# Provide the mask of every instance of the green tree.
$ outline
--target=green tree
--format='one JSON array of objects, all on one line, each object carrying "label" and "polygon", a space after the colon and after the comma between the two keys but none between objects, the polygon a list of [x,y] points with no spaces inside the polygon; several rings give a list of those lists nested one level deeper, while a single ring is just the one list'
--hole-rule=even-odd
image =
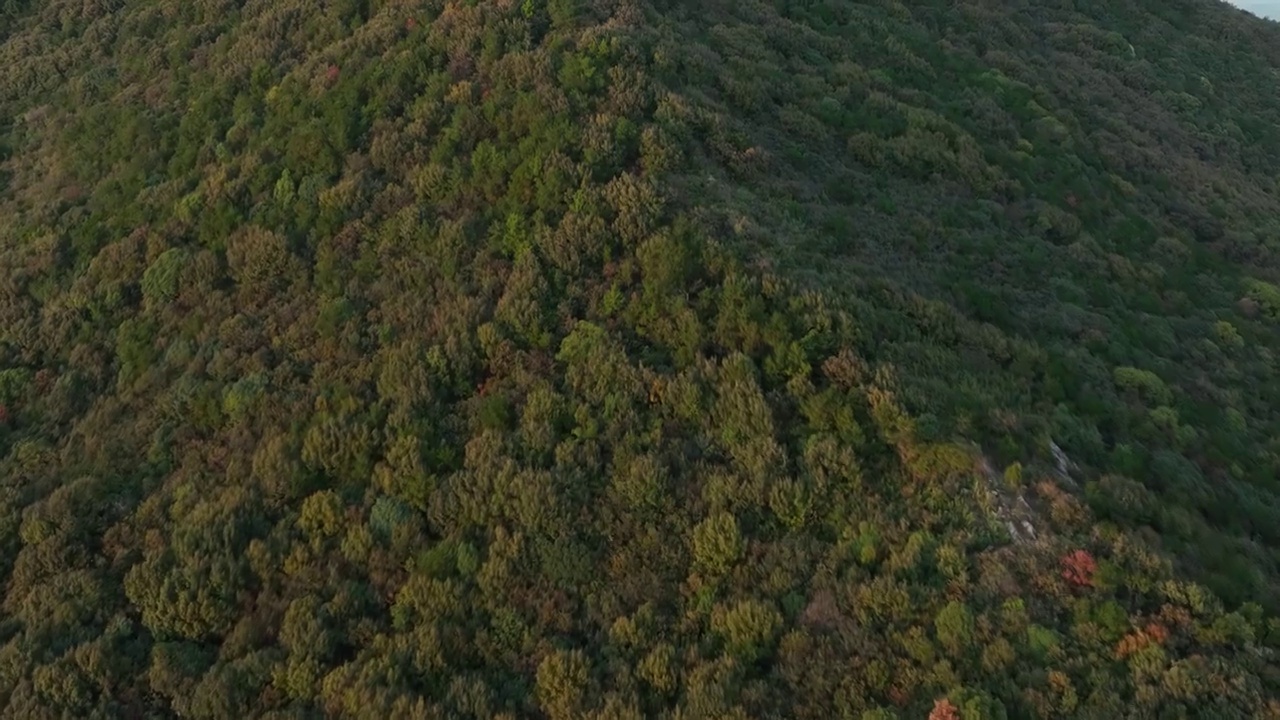
[{"label": "green tree", "polygon": [[711,617],[712,628],[725,644],[728,652],[750,663],[769,653],[781,630],[783,622],[781,614],[770,604],[758,600],[746,599],[727,605],[717,606]]},{"label": "green tree", "polygon": [[960,654],[970,645],[974,630],[974,620],[970,611],[964,604],[953,600],[941,609],[936,617],[934,623],[938,641],[954,655]]},{"label": "green tree", "polygon": [[745,546],[737,520],[733,514],[726,512],[719,512],[708,517],[696,526],[693,533],[693,544],[694,558],[701,568],[715,575],[724,574],[742,556]]},{"label": "green tree", "polygon": [[557,719],[574,717],[580,712],[586,702],[589,677],[587,660],[584,654],[579,650],[568,651],[560,650],[547,655],[538,665],[536,677],[537,694],[539,705],[548,717]]}]

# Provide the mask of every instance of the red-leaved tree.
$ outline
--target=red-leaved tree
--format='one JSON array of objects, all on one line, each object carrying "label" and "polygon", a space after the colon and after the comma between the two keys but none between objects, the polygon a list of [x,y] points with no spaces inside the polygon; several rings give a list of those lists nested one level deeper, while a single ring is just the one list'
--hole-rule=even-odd
[{"label": "red-leaved tree", "polygon": [[960,720],[959,712],[955,705],[951,703],[948,698],[942,698],[935,701],[935,705],[927,720]]},{"label": "red-leaved tree", "polygon": [[1062,577],[1076,587],[1091,587],[1093,583],[1093,577],[1097,570],[1097,563],[1090,553],[1081,549],[1067,554],[1062,559]]}]

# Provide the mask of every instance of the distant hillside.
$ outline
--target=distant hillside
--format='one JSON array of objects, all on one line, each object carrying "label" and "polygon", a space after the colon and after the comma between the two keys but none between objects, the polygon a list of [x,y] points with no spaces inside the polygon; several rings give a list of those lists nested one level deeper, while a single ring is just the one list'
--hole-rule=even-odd
[{"label": "distant hillside", "polygon": [[1280,31],[1212,0],[874,0],[495,0],[8,1],[0,5],[0,710],[4,718],[575,718],[930,718],[1280,718]]}]

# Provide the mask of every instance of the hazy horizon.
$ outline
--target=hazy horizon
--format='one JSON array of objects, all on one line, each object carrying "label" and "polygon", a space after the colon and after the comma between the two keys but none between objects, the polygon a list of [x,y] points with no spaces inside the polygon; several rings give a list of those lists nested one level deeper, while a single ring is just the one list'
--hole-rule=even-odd
[{"label": "hazy horizon", "polygon": [[1260,16],[1276,19],[1280,19],[1280,0],[1230,0],[1237,6]]}]

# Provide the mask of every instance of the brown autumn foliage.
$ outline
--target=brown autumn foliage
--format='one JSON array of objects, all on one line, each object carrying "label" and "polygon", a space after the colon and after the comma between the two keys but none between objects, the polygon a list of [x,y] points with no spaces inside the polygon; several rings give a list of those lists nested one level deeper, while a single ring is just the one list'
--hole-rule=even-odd
[{"label": "brown autumn foliage", "polygon": [[13,718],[894,717],[1266,717],[1277,691],[1277,369],[1280,146],[1276,31],[1218,3],[776,1],[702,4],[664,0],[105,2],[0,2],[0,672],[0,717]]}]

